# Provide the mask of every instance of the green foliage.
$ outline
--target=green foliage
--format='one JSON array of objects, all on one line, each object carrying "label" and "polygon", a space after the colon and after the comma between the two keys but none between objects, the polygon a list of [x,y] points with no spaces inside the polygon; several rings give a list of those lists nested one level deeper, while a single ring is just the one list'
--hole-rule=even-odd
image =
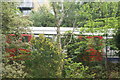
[{"label": "green foliage", "polygon": [[[20,48],[24,47],[24,48],[26,47],[27,49],[27,47],[26,43],[24,46],[23,44],[25,43],[23,43],[19,40],[20,38],[20,34],[24,32],[25,34],[26,29],[24,28],[28,26],[33,23],[30,22],[32,21],[29,21],[26,17],[22,17],[21,13],[20,12],[17,8],[18,3],[12,2],[1,2],[2,12],[1,16],[2,18],[2,29],[1,27],[2,32],[2,36],[5,36],[3,40],[3,43],[6,44],[2,46],[4,46],[3,49],[3,53],[6,53],[5,48],[14,49],[14,48],[18,50],[19,49]],[[9,35],[10,33],[15,34],[15,37],[11,36],[13,38],[9,39],[7,40],[11,42],[9,43],[6,42],[8,36],[10,37]],[[17,54],[20,54],[19,51],[17,51],[16,55]]]},{"label": "green foliage", "polygon": [[30,18],[31,21],[33,21],[33,26],[42,27],[42,26],[47,27],[51,26],[51,27],[55,26],[55,20],[54,15],[47,10],[46,7],[45,8],[44,6],[40,8],[39,11],[35,12],[32,12]]},{"label": "green foliage", "polygon": [[89,68],[86,66],[85,66],[81,63],[80,62],[78,63],[71,61],[71,59],[69,58],[65,60],[66,64],[65,62],[64,68],[65,74],[65,78],[94,78],[95,74],[93,73],[89,73]]},{"label": "green foliage", "polygon": [[17,5],[19,4],[12,2],[3,2],[1,3],[2,11],[2,15],[1,13],[2,21],[2,29],[3,33],[11,33],[9,32],[14,33],[23,32],[24,28],[22,27],[26,27],[30,25],[31,24],[33,23],[27,19],[28,18],[22,17],[20,12],[17,8]]},{"label": "green foliage", "polygon": [[[27,42],[23,42],[20,39],[21,36],[20,35],[14,35],[14,36],[12,36],[8,34],[8,35],[5,36],[6,39],[6,43],[5,43],[5,49],[3,49],[3,53],[5,54],[3,56],[4,59],[8,60],[8,59],[13,59],[14,60],[14,59],[21,59],[26,56],[25,55],[29,54],[29,52],[27,52],[26,50],[30,50],[31,47],[31,45],[28,43]],[[11,56],[11,55],[14,55],[14,56]],[[24,49],[23,51],[22,49]],[[8,57],[9,56],[9,57]],[[27,57],[27,56],[26,57]]]},{"label": "green foliage", "polygon": [[[74,62],[80,62],[86,60],[84,61],[88,61],[92,59],[89,57],[91,53],[95,53],[94,56],[96,54],[97,56],[97,53],[100,54],[102,53],[102,50],[104,46],[103,42],[104,41],[96,37],[95,38],[92,36],[80,36],[69,33],[67,33],[67,35],[66,33],[62,39],[63,43],[62,41],[63,45],[61,46],[65,47],[66,51],[67,49],[67,54],[70,59],[71,57]],[[86,38],[88,37],[93,37],[91,38]]]},{"label": "green foliage", "polygon": [[13,61],[7,60],[9,61],[4,62],[2,66],[3,66],[3,69],[2,78],[25,78],[27,74],[25,71],[25,68],[24,61]]},{"label": "green foliage", "polygon": [[26,65],[28,70],[29,70],[29,75],[31,75],[27,77],[36,78],[56,78],[61,77],[62,67],[61,69],[63,61],[62,60],[62,54],[59,53],[57,48],[56,48],[55,44],[48,39],[43,36],[45,35],[40,35],[38,39],[33,38],[31,41],[33,51],[31,52],[32,54],[32,60],[26,61]]},{"label": "green foliage", "polygon": [[[2,21],[2,29],[1,27],[2,35],[0,36],[4,36],[4,37],[1,42],[3,43],[2,46],[2,54],[3,52],[2,56],[3,56],[2,58],[4,62],[3,61],[3,66],[4,68],[2,77],[5,78],[24,78],[27,74],[26,70],[25,72],[24,70],[25,66],[24,65],[24,61],[15,61],[12,56],[12,60],[9,60],[9,58],[5,56],[10,56],[8,55],[13,54],[18,55],[22,53],[22,54],[25,52],[22,52],[16,51],[16,54],[11,52],[5,52],[7,51],[6,48],[11,49],[18,49],[26,46],[28,45],[22,45],[19,39],[20,39],[20,34],[26,31],[27,30],[23,29],[31,24],[33,23],[27,19],[28,18],[22,16],[20,11],[17,8],[18,3],[12,2],[1,2],[2,12],[1,10],[2,14],[1,13]],[[16,36],[13,40],[9,40],[7,41],[11,41],[11,44],[6,42],[8,34],[9,34],[12,33],[16,35]],[[27,50],[27,47],[26,48]]]},{"label": "green foliage", "polygon": [[[14,37],[13,36],[9,36],[8,42],[9,41],[11,42],[9,43],[6,42],[4,46],[5,46],[5,49],[3,49],[2,60],[3,58],[3,63],[1,64],[3,64],[2,68],[3,66],[3,70],[2,77],[5,78],[25,78],[27,74],[26,70],[25,72],[25,67],[24,62],[25,64],[24,60],[25,60],[29,57],[25,55],[29,54],[29,52],[23,51],[18,49],[26,49],[26,50],[30,49],[30,46],[28,47],[29,44],[26,44],[21,41],[20,41],[18,36],[14,36]],[[15,50],[15,52],[10,51],[8,50],[13,50],[11,49]],[[15,39],[11,39],[10,37],[14,38]],[[7,36],[4,37],[7,38]],[[15,56],[10,56],[13,55]],[[20,55],[21,54],[23,55]]]},{"label": "green foliage", "polygon": [[[114,28],[116,30],[117,29],[119,25],[118,24],[118,18],[114,17],[110,17],[108,18],[101,18],[93,20],[89,20],[85,22],[87,22],[84,26],[84,27],[93,28],[94,28],[94,32],[98,30],[95,29],[98,28],[100,32],[100,30],[105,30],[106,31],[106,29],[109,29]],[[104,33],[105,33],[105,32],[104,32]]]},{"label": "green foliage", "polygon": [[107,69],[104,62],[105,61],[101,62],[94,62],[89,64],[91,65],[88,65],[89,69],[90,72],[95,74],[95,76],[94,77],[98,79],[105,78],[119,78],[120,75],[119,72],[120,74],[119,70],[120,68],[119,67],[120,63],[114,63],[108,62],[107,67]]},{"label": "green foliage", "polygon": [[118,3],[116,2],[106,2],[100,3],[102,2],[95,3],[97,2],[93,2],[89,3],[86,3],[81,6],[80,11],[78,11],[79,15],[83,15],[86,16],[86,19],[83,19],[86,21],[78,21],[77,24],[81,24],[80,25],[84,23],[85,24],[81,27],[83,27],[93,28],[100,27],[112,28],[110,27],[114,28],[116,25],[117,27],[118,22],[117,24],[117,18],[116,18],[118,15]]},{"label": "green foliage", "polygon": [[[61,77],[62,71],[62,67],[63,63],[62,54],[58,52],[58,50],[55,45],[54,43],[53,43],[42,35],[40,35],[39,39],[35,39],[31,40],[31,42],[33,49],[31,57],[32,59],[25,62],[26,65],[24,66],[23,65],[24,63],[19,63],[15,61],[11,61],[14,63],[5,62],[3,65],[5,68],[4,72],[3,77],[12,78],[24,78],[25,76],[33,78],[54,78]],[[83,4],[72,2],[74,3],[64,3],[64,12],[65,14],[63,22],[61,26],[66,27],[76,26],[80,27],[84,27],[91,28],[86,31],[89,32],[94,32],[101,29],[115,28],[119,28],[118,21],[119,17],[118,12],[119,14],[118,8],[118,4],[115,2],[111,2],[107,3],[105,2],[101,3],[97,3],[93,2],[89,3],[84,2]],[[89,44],[86,38],[84,41],[79,40],[81,39],[76,39],[74,35],[66,36],[67,39],[63,45],[64,47],[65,45],[68,51],[68,57],[71,57],[74,62],[72,62],[68,60],[64,66],[65,70],[65,78],[93,78],[95,74],[89,74],[89,69],[92,73],[92,69],[95,73],[99,72],[100,76],[98,74],[97,77],[101,77],[102,76],[106,78],[106,74],[105,69],[103,70],[104,67],[98,66],[91,67],[89,68],[85,66],[83,66],[80,62],[76,63],[75,62],[79,60],[81,55],[86,54],[86,55],[90,54],[84,51],[88,49],[87,45],[95,45],[95,49],[99,50],[99,49],[103,48],[96,45],[96,43],[94,44],[90,39],[90,43]],[[15,13],[19,13],[18,9],[16,8],[16,4],[12,2],[2,2],[2,8],[3,6],[2,13],[2,19],[3,17],[2,24],[2,29],[3,33],[13,32],[19,35],[23,30],[22,26],[25,27],[30,25],[26,23],[31,23],[30,21],[25,18],[24,18],[17,14]],[[34,26],[45,26],[43,27],[50,26],[55,26],[55,16],[45,8],[44,7],[39,10],[39,12],[35,12],[31,14],[31,20],[33,20]],[[21,44],[16,41],[13,41],[14,44],[11,44],[10,48],[20,48]],[[119,49],[119,34],[117,34],[115,40],[116,38],[116,44]],[[61,5],[56,5],[56,6],[58,10],[56,10],[60,13],[61,13]],[[30,46],[25,46],[23,47],[27,49]],[[24,71],[25,66],[26,66],[27,72],[26,71]],[[61,16],[62,14],[59,14],[57,17]],[[93,28],[97,28],[94,31]],[[114,71],[111,75],[111,77],[113,73],[116,73]],[[28,71],[29,75],[27,75],[27,74]],[[24,52],[25,51],[21,52],[24,53]]]},{"label": "green foliage", "polygon": [[[117,25],[116,22],[114,21],[118,15],[118,2],[96,2],[98,3],[94,2],[85,2],[81,4],[82,3],[76,2],[63,2],[64,10],[63,9],[63,14],[62,14],[61,9],[62,9],[61,4],[62,3],[56,3],[55,8],[56,6],[56,10],[58,14],[57,18],[59,18],[61,15],[66,14],[65,15],[63,19],[63,21],[61,25],[63,27],[71,27],[75,26],[82,27],[86,26],[89,27],[101,27],[105,24],[100,21],[97,21],[96,23],[96,19],[103,18],[107,19],[106,20],[111,18],[115,18],[113,21],[113,19],[110,21],[115,22],[115,23],[113,23],[109,22],[109,23],[111,27],[115,27],[113,26]],[[55,24],[55,14],[54,16],[53,11],[52,7],[50,11],[43,7],[37,12],[35,12],[31,15],[31,19],[33,19],[34,26],[46,26],[44,27],[49,26],[53,26],[51,27],[55,26],[56,22]],[[108,22],[104,23],[108,25],[108,23]],[[106,26],[108,27],[110,26],[108,26]]]}]

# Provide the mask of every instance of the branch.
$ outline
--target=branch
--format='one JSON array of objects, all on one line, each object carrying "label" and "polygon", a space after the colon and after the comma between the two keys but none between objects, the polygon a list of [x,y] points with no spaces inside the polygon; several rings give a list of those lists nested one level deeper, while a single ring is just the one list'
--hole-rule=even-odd
[{"label": "branch", "polygon": [[[75,34],[73,34],[75,30],[77,27],[75,27],[76,23],[76,17],[73,23],[73,28],[70,38],[69,42],[67,43],[63,49],[62,53],[63,53],[65,49],[69,44],[72,40],[72,36]],[[64,41],[65,43],[67,39],[65,39]]]}]

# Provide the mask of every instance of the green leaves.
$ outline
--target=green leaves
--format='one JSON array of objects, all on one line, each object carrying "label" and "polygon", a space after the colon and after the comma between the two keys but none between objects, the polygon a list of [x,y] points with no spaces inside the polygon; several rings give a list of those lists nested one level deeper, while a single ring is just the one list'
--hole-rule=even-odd
[{"label": "green leaves", "polygon": [[40,8],[38,12],[35,12],[31,13],[30,20],[33,21],[33,26],[42,27],[42,26],[47,27],[51,26],[51,27],[55,26],[55,22],[54,24],[55,20],[54,15],[50,12],[48,11],[46,7],[45,8],[44,6]]},{"label": "green leaves", "polygon": [[[117,15],[118,17],[118,3],[116,2],[87,2],[82,4],[75,2],[64,2],[63,4],[64,8],[64,12],[63,12],[65,15],[63,19],[63,21],[61,25],[63,27],[72,27],[74,24],[74,26],[83,27],[91,27],[89,28],[103,27],[104,25],[101,21],[97,21],[97,22],[94,20],[99,19],[109,18],[114,17],[115,19]],[[41,9],[37,12],[32,13],[31,18],[32,21],[33,19],[34,26],[42,26],[46,27],[47,26],[51,26],[51,27],[55,26],[56,22],[55,24],[55,16],[52,11],[54,10],[51,7],[51,11],[47,10],[45,7],[41,7]],[[60,18],[62,14],[61,9],[61,3],[58,3],[54,5],[56,8],[56,10],[58,14],[57,18]],[[105,24],[109,25],[107,27],[111,26],[112,27],[111,25],[116,25],[117,27],[116,23],[112,23],[110,22],[107,24],[106,22]],[[111,21],[114,22],[112,19]]]},{"label": "green leaves", "polygon": [[[87,27],[88,29],[88,27],[92,28],[90,27],[94,28],[98,27],[102,27],[105,25],[103,24],[109,25],[106,27],[111,27],[109,26],[113,27],[115,25],[119,23],[114,23],[114,20],[118,18],[115,17],[117,16],[118,8],[118,3],[116,2],[105,2],[101,3],[101,2],[96,3],[94,2],[90,2],[92,3],[87,3],[82,5],[79,12],[80,17],[82,15],[86,16],[86,19],[82,19],[85,20],[86,23],[81,27]],[[105,20],[106,23],[102,23],[102,21],[95,21],[98,19],[106,19],[106,22]],[[80,20],[80,25],[82,23]],[[78,23],[79,25],[79,20]],[[112,24],[113,26],[111,26]]]},{"label": "green leaves", "polygon": [[[22,51],[18,49],[20,49],[24,47],[26,51],[28,48],[27,44],[22,43],[19,39],[20,38],[20,34],[26,31],[27,30],[23,29],[31,24],[31,20],[30,22],[26,17],[22,17],[21,13],[20,12],[17,8],[17,3],[13,2],[1,2],[2,12],[1,10],[2,14],[1,15],[2,19],[1,24],[2,22],[2,29],[1,27],[2,35],[0,36],[6,36],[2,39],[3,41],[1,42],[5,44],[1,47],[6,49],[3,49],[3,55],[2,53],[3,58],[2,58],[4,62],[3,65],[4,68],[2,77],[7,78],[22,78],[26,77],[27,73],[27,72],[24,71],[25,66],[22,64],[24,64],[23,62],[25,61],[15,61],[13,60],[18,60],[22,58],[22,59],[25,58],[26,60],[26,55],[19,55],[22,54],[26,54],[27,52],[22,50]],[[10,40],[10,33],[15,34],[15,38],[11,38]],[[8,41],[6,41],[7,39],[8,38]],[[7,37],[9,36],[9,38]]]},{"label": "green leaves", "polygon": [[20,32],[18,33],[25,31],[24,28],[25,27],[29,26],[29,25],[33,23],[26,18],[27,17],[22,17],[22,15],[18,9],[17,8],[17,3],[11,2],[2,2],[1,5],[2,3],[1,7],[2,5],[2,17],[1,15],[2,19],[2,30],[4,34],[7,33],[16,33]]},{"label": "green leaves", "polygon": [[5,78],[25,78],[26,76],[27,75],[28,75],[26,71],[25,73],[25,70],[24,61],[19,62],[15,61],[14,60],[12,64],[10,64],[10,61],[6,62],[8,63],[3,63],[4,71],[3,69],[2,77]]},{"label": "green leaves", "polygon": [[66,78],[93,78],[95,74],[88,74],[89,70],[88,72],[89,68],[88,67],[83,65],[83,64],[79,62],[80,63],[72,62],[71,59],[70,60],[69,58],[65,60],[66,64],[64,65],[65,77]]},{"label": "green leaves", "polygon": [[[57,49],[55,44],[53,42],[52,43],[50,39],[44,37],[44,35],[39,35],[39,38],[37,39],[33,38],[31,41],[33,51],[31,52],[32,54],[32,60],[28,61],[26,61],[26,65],[28,69],[29,71],[30,69],[30,76],[27,76],[29,77],[31,76],[33,78],[55,78],[60,77],[61,71],[61,66],[62,64],[60,63],[64,62],[62,60],[62,56],[58,51],[58,49]],[[28,64],[30,65],[27,65]]]}]

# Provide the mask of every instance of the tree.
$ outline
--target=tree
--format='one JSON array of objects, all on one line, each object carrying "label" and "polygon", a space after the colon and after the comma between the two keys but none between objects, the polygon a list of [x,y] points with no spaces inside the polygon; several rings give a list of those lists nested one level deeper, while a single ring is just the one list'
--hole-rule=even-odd
[{"label": "tree", "polygon": [[[118,7],[118,3],[116,2],[102,2],[104,3],[100,2],[96,3],[97,2],[93,2],[89,3],[86,3],[81,6],[80,11],[78,11],[79,16],[80,15],[82,15],[86,16],[86,19],[83,20],[85,20],[84,23],[83,27],[95,28],[99,26],[99,27],[103,27],[104,26],[100,24],[107,24],[105,23],[100,23],[102,22],[98,20],[98,21],[95,19],[106,19],[107,21],[107,17],[109,19],[111,17],[116,18],[117,14]],[[80,26],[83,22],[83,21],[81,22],[80,20],[78,23]],[[90,24],[91,23],[93,24]],[[87,24],[89,25],[86,25]]]},{"label": "tree", "polygon": [[[2,53],[3,58],[2,58],[4,70],[2,74],[2,77],[5,78],[23,78],[25,77],[27,73],[24,71],[25,67],[24,65],[23,67],[24,61],[19,61],[9,60],[7,57],[7,60],[5,56],[6,54],[4,53],[7,53],[5,49],[6,45],[14,45],[12,44],[8,44],[6,41],[7,36],[9,36],[9,34],[15,34],[15,38],[16,37],[13,41],[15,43],[14,46],[19,46],[19,48],[22,44],[18,42],[20,37],[21,32],[22,33],[25,33],[26,31],[25,27],[26,28],[28,25],[29,27],[32,22],[27,19],[26,17],[22,17],[21,13],[20,12],[18,8],[17,10],[17,3],[13,2],[1,2],[2,12],[1,16],[2,18],[2,27],[1,29],[2,33],[1,37],[3,37],[2,40],[2,51],[3,55]],[[8,52],[9,54],[11,53],[9,52]],[[19,65],[19,69],[18,67]]]},{"label": "tree", "polygon": [[[63,8],[64,12],[63,10],[62,12],[61,3],[57,3],[54,7],[56,8],[58,15],[59,13],[58,17],[59,16],[65,15],[63,20],[60,26],[63,27],[73,27],[74,24],[77,27],[82,27],[87,26],[85,25],[91,21],[93,22],[97,22],[94,20],[101,18],[99,19],[104,18],[116,17],[117,16],[118,4],[117,2],[96,2],[98,3],[94,2],[82,2],[84,3],[76,2],[63,2]],[[37,26],[41,25],[39,26],[46,26],[46,22],[47,22],[47,26],[55,26],[56,23],[54,22],[56,21],[55,18],[54,9],[52,7],[50,11],[49,11],[45,9],[42,12],[40,11],[41,16],[43,16],[43,17],[39,17],[39,19],[37,15],[36,19],[34,16],[34,23],[35,23],[34,25],[42,22],[42,24],[37,25]],[[46,14],[51,14],[51,19],[50,21],[50,16],[49,18]],[[100,25],[98,24],[96,23],[96,25]],[[45,12],[44,13],[43,15],[42,13]],[[36,15],[38,14],[37,12]],[[33,16],[35,15],[30,15]],[[52,17],[53,15],[54,17]]]},{"label": "tree", "polygon": [[[57,45],[59,49],[59,52],[61,52],[61,47],[60,42],[61,44],[60,35],[61,37],[60,33],[60,29],[61,25],[63,27],[71,27],[71,26],[75,28],[76,27],[90,28],[85,32],[89,31],[87,32],[93,32],[104,29],[107,29],[103,31],[103,33],[107,33],[108,29],[116,27],[116,29],[119,25],[117,24],[118,18],[118,11],[117,13],[118,8],[118,4],[113,2],[105,3],[107,2],[94,3],[96,2],[84,2],[83,4],[77,3],[67,3],[63,2],[65,3],[51,3],[52,7],[51,16],[55,16],[52,18],[55,20],[53,24],[54,24],[56,28],[57,26]],[[82,50],[86,48],[86,45],[83,45],[87,42],[81,43],[78,40],[78,43],[73,40],[70,39],[66,42],[68,43],[73,41],[74,43],[70,45],[69,46],[71,50],[71,53],[69,50],[69,53],[77,54],[78,53],[79,55],[80,50],[82,53]],[[45,20],[45,21],[42,22],[45,24],[44,26],[46,26],[46,24],[45,22],[48,21],[48,26],[52,24],[50,20],[47,16],[44,16]],[[43,18],[44,17],[40,17],[40,22],[39,20],[38,23],[43,21],[42,20]],[[38,20],[38,18],[35,20],[35,18],[34,17],[34,21]],[[73,47],[76,47],[74,50]],[[38,25],[42,25],[44,24],[40,24]],[[94,27],[95,29],[95,30],[93,29]],[[79,43],[81,44],[79,45],[78,45]],[[69,34],[72,35],[74,34]],[[84,48],[82,47],[85,46]],[[46,12],[45,13],[46,15]],[[83,49],[80,49],[81,48]]]},{"label": "tree", "polygon": [[45,27],[50,27],[48,26],[53,27],[55,26],[55,18],[53,14],[44,6],[43,6],[41,7],[40,7],[38,11],[35,11],[31,13],[30,20],[33,21],[33,26],[42,27],[42,26]]},{"label": "tree", "polygon": [[13,33],[17,33],[20,32],[24,30],[24,26],[25,27],[29,26],[32,22],[27,19],[26,17],[22,17],[20,12],[19,9],[17,9],[16,5],[17,7],[17,3],[11,2],[2,2],[1,5],[2,3],[1,7],[2,5],[2,17],[1,15],[2,19],[2,32],[5,33],[11,33],[9,32]]},{"label": "tree", "polygon": [[43,37],[45,36],[41,34],[38,39],[34,38],[31,41],[33,51],[30,53],[32,53],[31,58],[32,56],[32,59],[28,61],[26,61],[26,65],[29,73],[29,76],[27,77],[36,78],[59,78],[63,77],[60,75],[62,74],[61,67],[61,63],[62,59],[61,58],[62,54],[60,54],[60,53],[54,42],[51,42],[50,39]]}]

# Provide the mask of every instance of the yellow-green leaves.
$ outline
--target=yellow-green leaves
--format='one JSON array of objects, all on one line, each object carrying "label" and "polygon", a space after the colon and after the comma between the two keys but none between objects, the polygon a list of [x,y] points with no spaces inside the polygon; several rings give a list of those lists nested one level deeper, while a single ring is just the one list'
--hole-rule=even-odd
[{"label": "yellow-green leaves", "polygon": [[49,39],[43,36],[45,35],[42,34],[41,33],[37,39],[34,38],[31,40],[32,48],[33,51],[31,52],[32,54],[32,60],[30,61],[26,61],[27,67],[30,71],[29,75],[30,74],[33,78],[56,78],[61,76],[61,63],[63,62],[62,57],[61,53],[60,55],[57,48],[55,44]]},{"label": "yellow-green leaves", "polygon": [[24,63],[24,61],[19,62],[15,61],[14,60],[12,64],[10,64],[10,61],[7,62],[9,63],[3,63],[4,71],[3,69],[2,77],[5,78],[25,78],[27,74],[25,71],[25,66],[23,65]]}]

